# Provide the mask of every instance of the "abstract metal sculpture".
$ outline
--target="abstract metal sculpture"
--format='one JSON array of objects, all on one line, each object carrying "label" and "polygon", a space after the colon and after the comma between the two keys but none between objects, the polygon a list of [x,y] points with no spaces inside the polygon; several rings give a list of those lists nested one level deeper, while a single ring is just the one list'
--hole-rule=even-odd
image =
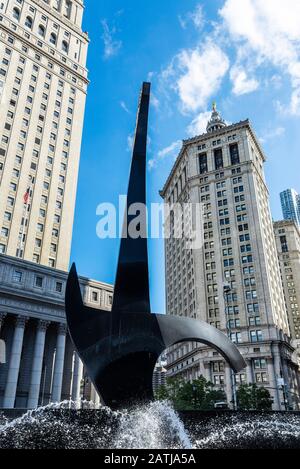
[{"label": "abstract metal sculpture", "polygon": [[[69,331],[78,353],[92,381],[105,403],[112,408],[117,408],[153,398],[152,377],[155,365],[159,357],[167,347],[186,341],[200,342],[216,349],[229,363],[236,373],[245,367],[245,363],[237,348],[223,333],[202,321],[172,316],[151,314],[149,286],[147,239],[142,237],[133,239],[126,234],[132,217],[128,216],[128,224],[124,224],[112,308],[111,312],[103,311],[85,306],[83,302],[77,272],[74,264],[71,269],[66,287],[66,312]],[[146,204],[146,155],[150,90],[150,84],[144,82],[140,99],[128,193],[127,208],[136,203]]]}]

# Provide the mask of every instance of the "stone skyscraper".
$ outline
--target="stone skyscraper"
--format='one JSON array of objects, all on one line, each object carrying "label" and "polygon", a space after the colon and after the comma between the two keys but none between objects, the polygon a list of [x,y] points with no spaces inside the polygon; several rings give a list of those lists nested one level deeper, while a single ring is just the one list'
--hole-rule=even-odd
[{"label": "stone skyscraper", "polygon": [[0,253],[63,270],[68,270],[69,262],[83,122],[88,81],[86,65],[88,38],[81,28],[84,5],[82,0],[2,0],[0,4],[0,124]]},{"label": "stone skyscraper", "polygon": [[[0,2],[0,250],[0,339],[6,343],[6,363],[0,366],[0,407],[25,409],[60,401],[92,397],[97,404],[99,400],[86,376],[67,331],[64,304],[65,290],[70,253],[85,102],[88,83],[86,65],[88,38],[81,28],[84,5],[82,0],[4,0]],[[112,302],[112,286],[81,278],[80,282],[85,303],[95,308],[110,310]]]},{"label": "stone skyscraper", "polygon": [[[281,409],[288,405],[299,408],[298,365],[292,361],[293,349],[291,345],[290,333],[269,204],[269,194],[265,179],[263,165],[267,159],[248,120],[227,126],[215,106],[205,134],[183,142],[183,146],[161,193],[165,203],[199,202],[203,209],[203,230],[202,249],[187,250],[184,239],[175,239],[174,232],[165,243],[166,265],[166,297],[167,313],[199,318],[224,331],[236,343],[247,362],[247,369],[235,377],[237,384],[248,382],[266,386],[273,396],[275,409]],[[170,375],[178,375],[190,380],[203,375],[215,384],[226,390],[229,403],[232,398],[232,386],[230,370],[219,354],[209,348],[193,344],[174,347],[168,354],[168,370]],[[188,210],[184,210],[182,216],[188,221]]]},{"label": "stone skyscraper", "polygon": [[300,230],[295,221],[289,220],[284,221],[279,221],[274,223],[274,229],[280,265],[281,273],[288,315],[291,334],[293,341],[293,345],[295,348],[298,356],[299,364],[300,362]]}]

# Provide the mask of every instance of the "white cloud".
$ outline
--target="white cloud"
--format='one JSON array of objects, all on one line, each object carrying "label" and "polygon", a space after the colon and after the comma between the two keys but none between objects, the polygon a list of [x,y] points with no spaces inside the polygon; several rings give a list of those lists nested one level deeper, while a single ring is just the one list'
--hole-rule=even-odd
[{"label": "white cloud", "polygon": [[133,150],[134,140],[134,139],[133,135],[128,135],[127,140],[127,151],[129,152]]},{"label": "white cloud", "polygon": [[211,116],[211,111],[205,111],[207,112],[200,113],[191,123],[187,128],[187,132],[190,137],[193,137],[205,133],[206,131],[207,124]]},{"label": "white cloud", "polygon": [[181,101],[181,105],[183,112],[195,112],[206,106],[208,99],[218,91],[224,76],[227,72],[229,67],[229,60],[226,54],[218,46],[208,40],[203,46],[190,50],[183,50],[177,56],[173,64],[173,71],[178,78],[176,85],[177,90]]},{"label": "white cloud", "polygon": [[260,83],[256,79],[252,78],[248,78],[246,71],[241,67],[237,66],[233,66],[230,72],[230,78],[233,84],[233,93],[238,96],[245,94],[250,93],[258,89]]},{"label": "white cloud", "polygon": [[157,168],[157,163],[155,159],[151,159],[148,162],[148,166],[150,171],[151,170],[155,168],[156,166]]},{"label": "white cloud", "polygon": [[157,157],[149,160],[148,165],[148,166],[150,170],[157,167],[159,161],[163,160],[168,157],[173,157],[174,160],[182,147],[182,142],[181,140],[177,140],[172,143],[168,146],[158,152]]},{"label": "white cloud", "polygon": [[106,19],[103,19],[101,22],[103,30],[102,38],[104,43],[104,56],[107,60],[108,59],[118,54],[118,53],[122,46],[122,41],[115,39],[114,37],[116,33],[116,28],[114,27],[110,28]]},{"label": "white cloud", "polygon": [[197,29],[202,29],[202,28],[204,24],[204,19],[203,8],[201,4],[197,5],[194,11],[190,12],[183,16],[180,15],[178,18],[181,26],[185,30],[188,24],[188,23],[192,22]]},{"label": "white cloud", "polygon": [[151,98],[151,103],[154,107],[154,108],[158,109],[160,106],[160,102],[159,100],[154,93],[152,93]]},{"label": "white cloud", "polygon": [[124,101],[121,101],[120,104],[121,107],[126,113],[130,114],[130,112],[126,105]]},{"label": "white cloud", "polygon": [[158,152],[158,157],[159,159],[163,159],[168,156],[173,155],[179,151],[182,145],[182,141],[180,140],[174,142],[167,147],[163,149]]},{"label": "white cloud", "polygon": [[285,133],[285,128],[283,127],[278,127],[265,132],[264,132],[263,136],[260,137],[260,141],[263,143],[264,143],[275,138],[278,138],[284,135]]},{"label": "white cloud", "polygon": [[282,73],[288,73],[291,79],[291,83],[293,90],[288,111],[293,114],[300,114],[300,57],[299,53],[300,47],[300,4],[299,0],[252,0],[226,0],[224,6],[220,11],[226,30],[230,33],[231,40],[235,41],[237,48],[247,48],[249,53],[258,64],[265,62],[280,68]]}]

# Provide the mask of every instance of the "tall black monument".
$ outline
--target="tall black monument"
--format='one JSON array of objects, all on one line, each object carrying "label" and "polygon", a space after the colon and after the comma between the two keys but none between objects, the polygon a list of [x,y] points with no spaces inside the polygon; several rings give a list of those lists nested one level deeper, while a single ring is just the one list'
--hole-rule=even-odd
[{"label": "tall black monument", "polygon": [[[111,312],[103,311],[84,306],[75,265],[73,265],[69,275],[66,291],[66,312],[69,331],[78,353],[93,383],[106,404],[113,408],[117,408],[153,398],[152,377],[155,365],[159,357],[167,347],[186,341],[199,342],[206,344],[218,350],[236,372],[244,368],[245,363],[237,348],[223,333],[202,321],[172,316],[151,314],[149,288],[147,239],[143,237],[135,239],[128,236],[128,227],[133,217],[128,216],[124,225],[119,257],[113,303]],[[150,83],[144,83],[140,98],[128,192],[127,209],[134,203],[146,204],[146,158],[150,88]]]}]

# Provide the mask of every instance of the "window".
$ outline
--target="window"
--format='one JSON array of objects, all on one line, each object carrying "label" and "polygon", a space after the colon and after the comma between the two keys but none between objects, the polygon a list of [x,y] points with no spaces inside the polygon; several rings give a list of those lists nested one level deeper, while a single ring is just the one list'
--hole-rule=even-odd
[{"label": "window", "polygon": [[32,29],[33,23],[33,21],[31,17],[29,16],[27,16],[25,22],[25,26],[29,28],[30,29]]},{"label": "window", "polygon": [[250,335],[251,341],[252,343],[259,342],[263,340],[263,336],[262,331],[258,330],[259,331],[250,331]]},{"label": "window", "polygon": [[55,290],[57,293],[61,293],[62,292],[63,284],[60,282],[56,282],[56,286]]},{"label": "window", "polygon": [[68,53],[69,47],[68,43],[66,41],[62,41],[62,48],[63,52]]},{"label": "window", "polygon": [[237,332],[238,333],[231,333],[230,336],[232,342],[235,343],[241,343],[242,341],[241,333]]},{"label": "window", "polygon": [[22,281],[23,273],[20,271],[14,271],[12,280],[14,281],[12,282],[21,283]]},{"label": "window", "polygon": [[224,167],[223,160],[223,156],[222,149],[218,149],[214,151],[215,167],[216,170],[220,169]]},{"label": "window", "polygon": [[1,231],[1,236],[7,238],[8,236],[9,232],[8,228],[4,227],[3,227]]},{"label": "window", "polygon": [[38,32],[39,35],[44,38],[45,36],[45,27],[43,25],[39,25]]},{"label": "window", "polygon": [[0,254],[5,254],[6,248],[7,247],[3,244],[0,244]]},{"label": "window", "polygon": [[203,174],[207,172],[208,170],[207,158],[207,154],[205,153],[199,155],[199,160],[200,174]]},{"label": "window", "polygon": [[57,41],[57,37],[55,33],[51,33],[50,38],[50,43],[53,43],[51,44],[56,45]]},{"label": "window", "polygon": [[36,275],[35,282],[35,286],[39,288],[42,288],[43,286],[43,277],[37,276]]},{"label": "window", "polygon": [[96,292],[92,292],[92,298],[94,302],[97,302],[98,300],[98,293]]},{"label": "window", "polygon": [[18,8],[14,8],[13,11],[13,18],[17,20],[18,22],[20,18],[20,10]]},{"label": "window", "polygon": [[234,145],[230,145],[230,151],[231,165],[235,165],[240,164],[240,160],[239,153],[238,144],[232,144]]},{"label": "window", "polygon": [[36,238],[35,242],[35,246],[38,248],[40,248],[42,243],[41,239],[37,238]]}]

